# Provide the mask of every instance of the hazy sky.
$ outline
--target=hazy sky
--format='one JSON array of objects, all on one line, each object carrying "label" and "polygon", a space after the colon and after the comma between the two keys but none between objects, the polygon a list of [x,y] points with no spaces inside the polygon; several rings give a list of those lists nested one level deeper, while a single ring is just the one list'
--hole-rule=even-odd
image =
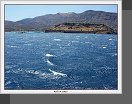
[{"label": "hazy sky", "polygon": [[79,13],[83,12],[87,10],[93,10],[100,11],[113,12],[117,13],[117,5],[5,5],[5,19],[8,20],[15,21],[20,20],[26,18],[33,18],[37,16],[45,15],[46,14],[54,14],[59,12],[62,13],[72,12]]}]

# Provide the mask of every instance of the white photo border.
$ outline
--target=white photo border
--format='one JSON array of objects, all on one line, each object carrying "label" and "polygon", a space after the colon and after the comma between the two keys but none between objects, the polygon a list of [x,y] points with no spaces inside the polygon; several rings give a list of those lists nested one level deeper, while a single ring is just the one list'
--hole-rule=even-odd
[{"label": "white photo border", "polygon": [[[0,87],[1,85],[0,93],[3,94],[122,94],[122,1],[116,0],[118,1],[103,1],[99,0],[97,1],[1,1],[1,68],[0,66],[1,72],[1,82]],[[4,5],[6,5],[7,4],[42,4],[40,5],[45,4],[49,5],[52,4],[56,5],[59,4],[75,4],[73,5],[80,4],[80,5],[87,4],[103,4],[105,5],[110,4],[114,4],[118,5],[118,89],[116,90],[5,90],[4,87],[4,17]]]}]

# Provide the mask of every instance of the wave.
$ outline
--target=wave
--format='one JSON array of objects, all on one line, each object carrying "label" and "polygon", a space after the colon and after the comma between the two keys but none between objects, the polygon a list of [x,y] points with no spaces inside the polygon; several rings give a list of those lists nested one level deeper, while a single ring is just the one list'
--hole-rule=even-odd
[{"label": "wave", "polygon": [[88,44],[91,42],[84,42]]},{"label": "wave", "polygon": [[44,55],[47,57],[53,57],[55,55],[49,54]]},{"label": "wave", "polygon": [[5,86],[11,84],[12,82],[11,81],[7,81],[5,84]]},{"label": "wave", "polygon": [[4,72],[6,73],[10,73],[12,71],[9,70],[7,71]]},{"label": "wave", "polygon": [[24,72],[23,69],[19,68],[15,69],[12,69],[11,72],[14,73],[23,73]]},{"label": "wave", "polygon": [[78,42],[77,43],[80,41],[72,41],[72,43]]},{"label": "wave", "polygon": [[41,73],[38,71],[33,70],[29,70],[25,72],[32,74],[36,74],[36,75]]},{"label": "wave", "polygon": [[25,44],[23,45],[29,46],[33,45],[31,44]]},{"label": "wave", "polygon": [[8,69],[14,68],[18,66],[14,65],[6,65],[5,68]]},{"label": "wave", "polygon": [[47,63],[52,66],[55,65],[47,59]]},{"label": "wave", "polygon": [[102,48],[107,48],[105,46]]},{"label": "wave", "polygon": [[75,37],[79,37],[81,36],[77,36]]},{"label": "wave", "polygon": [[65,76],[66,78],[67,74],[65,74],[53,71],[54,70],[49,69],[49,71],[53,73],[55,75]]},{"label": "wave", "polygon": [[49,68],[50,73],[38,71],[33,70],[25,71],[28,73],[33,74],[43,79],[58,79],[62,77],[66,77],[68,75],[61,73],[60,73],[53,71],[50,69]]},{"label": "wave", "polygon": [[106,90],[114,90],[116,89],[108,85],[103,85],[105,91]]},{"label": "wave", "polygon": [[54,41],[61,41],[61,39],[54,39]]},{"label": "wave", "polygon": [[17,46],[11,45],[7,45],[7,47],[16,48],[17,48]]},{"label": "wave", "polygon": [[113,56],[117,56],[119,54],[115,53],[113,54],[111,55]]}]

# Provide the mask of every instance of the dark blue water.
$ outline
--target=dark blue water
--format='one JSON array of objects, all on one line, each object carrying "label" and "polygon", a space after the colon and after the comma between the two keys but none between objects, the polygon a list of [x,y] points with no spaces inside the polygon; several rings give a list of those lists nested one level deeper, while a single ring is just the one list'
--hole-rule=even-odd
[{"label": "dark blue water", "polygon": [[5,89],[20,89],[28,90],[39,89],[46,90],[55,90],[59,89],[64,90],[79,90],[92,89],[94,90],[117,89],[117,61],[117,35],[95,34],[86,34],[80,33],[82,34],[70,33],[37,33],[31,32],[27,33],[7,32],[5,35]]}]

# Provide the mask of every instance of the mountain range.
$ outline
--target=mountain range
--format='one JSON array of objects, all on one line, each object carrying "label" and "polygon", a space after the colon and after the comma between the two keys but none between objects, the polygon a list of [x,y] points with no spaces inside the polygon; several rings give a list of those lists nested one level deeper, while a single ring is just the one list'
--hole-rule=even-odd
[{"label": "mountain range", "polygon": [[66,13],[47,14],[46,15],[38,16],[34,18],[26,18],[15,22],[11,21],[5,20],[5,26],[4,24],[5,31],[43,31],[51,27],[62,23],[67,23],[65,22],[70,23],[70,22],[75,23],[86,23],[99,24],[103,24],[111,28],[115,31],[117,32],[118,24],[118,15],[117,13],[113,13],[109,12],[99,11],[88,10],[86,11],[85,11],[81,13],[76,13],[72,12]]}]

